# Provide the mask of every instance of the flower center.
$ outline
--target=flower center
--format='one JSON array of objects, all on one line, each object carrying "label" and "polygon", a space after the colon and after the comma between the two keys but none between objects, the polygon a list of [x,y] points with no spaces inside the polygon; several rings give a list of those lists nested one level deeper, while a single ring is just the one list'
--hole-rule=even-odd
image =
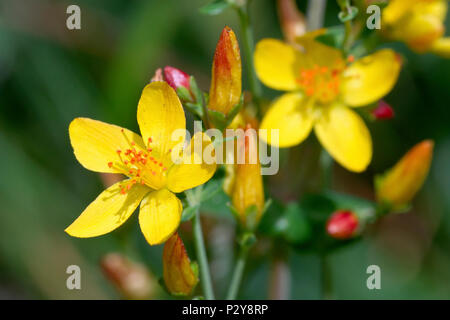
[{"label": "flower center", "polygon": [[169,158],[158,156],[157,151],[151,148],[152,138],[148,139],[147,149],[143,149],[134,142],[133,141],[129,142],[129,148],[123,150],[118,148],[116,151],[120,160],[108,162],[108,166],[117,170],[130,178],[122,183],[121,194],[125,194],[134,184],[139,183],[143,185],[147,185],[153,188],[158,189],[164,186],[168,164],[164,159]]},{"label": "flower center", "polygon": [[326,66],[322,66],[314,65],[314,67],[310,69],[302,69],[299,76],[296,80],[305,93],[309,97],[314,97],[322,103],[326,104],[334,100],[339,93],[341,69],[335,68],[332,69]]}]

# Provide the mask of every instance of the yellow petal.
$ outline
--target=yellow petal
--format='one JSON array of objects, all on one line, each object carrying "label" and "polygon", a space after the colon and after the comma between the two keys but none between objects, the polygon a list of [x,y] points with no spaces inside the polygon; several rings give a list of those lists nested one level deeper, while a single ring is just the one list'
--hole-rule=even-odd
[{"label": "yellow petal", "polygon": [[406,14],[410,13],[410,10],[413,8],[412,3],[414,0],[413,1],[409,0],[391,0],[387,6],[383,9],[382,17],[384,22],[389,23],[387,24],[392,24],[396,22]]},{"label": "yellow petal", "polygon": [[295,79],[298,77],[299,61],[300,63],[299,57],[300,53],[296,51],[293,47],[278,40],[274,39],[262,39],[256,46],[254,57],[255,70],[260,80],[269,87],[280,90],[287,90],[285,91],[295,90],[298,86]]},{"label": "yellow petal", "polygon": [[167,188],[173,192],[178,193],[205,183],[212,177],[216,169],[216,162],[214,148],[210,138],[205,134],[201,132],[197,132],[191,140],[189,145],[186,150],[186,154],[182,158],[180,163],[174,164],[169,170],[167,178]]},{"label": "yellow petal", "polygon": [[315,125],[315,132],[319,140],[324,147],[336,161],[349,170],[359,172],[364,171],[372,159],[372,143],[370,134],[365,124],[358,114],[352,110],[344,106],[335,103],[334,105],[324,108],[321,116],[317,121]]},{"label": "yellow petal", "polygon": [[144,198],[141,204],[139,216],[139,221],[140,227],[148,243],[151,245],[161,244],[165,241],[175,232],[179,225],[182,211],[182,205],[179,199],[172,193],[166,189],[162,189],[157,191],[153,191]]},{"label": "yellow petal", "polygon": [[198,282],[198,276],[191,267],[191,263],[186,251],[182,240],[176,232],[173,236],[168,239],[164,246],[163,255],[163,276],[166,287],[170,293],[180,295],[189,295],[192,291]]},{"label": "yellow petal", "polygon": [[363,106],[369,104],[378,100],[390,92],[397,80],[401,67],[401,60],[397,53],[389,49],[382,49],[373,54],[360,59],[354,63],[344,71],[341,90],[344,102],[348,105],[353,106]]},{"label": "yellow petal", "polygon": [[304,53],[301,58],[302,62],[302,69],[309,69],[315,67],[315,66],[328,67],[331,69],[340,69],[344,66],[344,62],[342,54],[338,49],[332,47],[315,40],[315,38],[325,33],[326,29],[321,29],[306,33],[301,37],[297,38],[296,42],[304,49]]},{"label": "yellow petal", "polygon": [[[143,91],[138,105],[137,118],[144,142],[158,154],[160,158],[164,158],[174,146],[184,141],[186,135],[184,131],[186,127],[184,110],[173,88],[169,86],[166,82],[152,82],[145,87]],[[174,132],[175,136],[171,137]]]},{"label": "yellow petal", "polygon": [[86,118],[76,118],[70,123],[69,130],[70,140],[77,160],[87,169],[98,172],[114,173],[121,172],[107,165],[110,162],[121,162],[117,150],[124,150],[130,148],[130,143],[134,142],[138,146],[145,149],[145,146],[140,136],[126,129],[99,121]]},{"label": "yellow petal", "polygon": [[65,231],[71,236],[85,238],[99,236],[110,232],[122,225],[131,215],[137,207],[142,199],[150,190],[148,187],[139,184],[135,184],[125,193],[121,193],[122,188],[130,182],[130,179],[117,183],[107,189],[100,194],[83,212]]},{"label": "yellow petal", "polygon": [[431,51],[436,54],[445,58],[450,58],[450,37],[444,37],[446,38],[441,38],[434,42],[431,48]]},{"label": "yellow petal", "polygon": [[[305,99],[301,93],[289,93],[283,95],[276,100],[264,117],[259,130],[261,140],[262,139],[273,146],[282,147],[290,147],[301,143],[309,134],[312,128],[313,122],[312,113],[312,107],[308,105],[308,99]],[[277,142],[271,132],[272,129],[279,129],[279,141]],[[267,136],[261,128],[266,130]]]}]

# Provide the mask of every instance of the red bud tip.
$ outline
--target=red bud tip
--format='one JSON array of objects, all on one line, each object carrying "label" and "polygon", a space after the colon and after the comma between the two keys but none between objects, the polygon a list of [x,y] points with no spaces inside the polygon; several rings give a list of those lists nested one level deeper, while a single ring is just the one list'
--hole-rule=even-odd
[{"label": "red bud tip", "polygon": [[164,75],[165,79],[170,86],[176,90],[179,87],[184,87],[188,89],[190,88],[190,76],[184,72],[180,70],[173,67],[167,66],[164,69]]},{"label": "red bud tip", "polygon": [[394,115],[394,111],[392,108],[389,104],[382,100],[380,100],[377,107],[372,111],[372,114],[375,119],[380,120],[387,120],[393,118],[395,114]]},{"label": "red bud tip", "polygon": [[356,215],[352,211],[346,210],[340,210],[333,213],[327,222],[326,229],[327,232],[331,237],[342,240],[351,238],[355,233],[358,226],[358,219]]}]

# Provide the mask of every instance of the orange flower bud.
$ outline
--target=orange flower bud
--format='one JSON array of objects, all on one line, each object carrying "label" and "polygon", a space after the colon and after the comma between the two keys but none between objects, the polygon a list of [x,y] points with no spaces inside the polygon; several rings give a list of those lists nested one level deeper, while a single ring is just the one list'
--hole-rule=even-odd
[{"label": "orange flower bud", "polygon": [[191,293],[198,282],[198,276],[196,268],[193,267],[187,254],[182,240],[176,232],[175,234],[166,241],[163,251],[163,276],[166,287],[169,292],[175,295],[188,295]]},{"label": "orange flower bud", "polygon": [[408,204],[423,184],[428,173],[431,163],[434,143],[430,140],[426,140],[414,146],[410,151],[408,151],[398,163],[381,177],[377,177],[376,182],[376,192],[378,201],[389,205],[393,208],[400,208]]},{"label": "orange flower bud", "polygon": [[278,12],[279,18],[284,36],[287,41],[291,43],[295,43],[296,38],[303,35],[306,31],[306,25],[304,16],[298,9],[295,0],[277,0],[278,8]]},{"label": "orange flower bud", "polygon": [[126,299],[150,299],[155,293],[156,287],[155,282],[145,267],[140,264],[132,262],[120,254],[116,253],[111,253],[104,256],[101,260],[100,264],[103,272],[108,279]]},{"label": "orange flower bud", "polygon": [[216,48],[212,69],[212,79],[209,94],[209,98],[208,109],[220,112],[226,115],[239,103],[241,94],[241,60],[238,42],[234,33],[229,27],[225,27],[222,32]]},{"label": "orange flower bud", "polygon": [[[257,137],[252,135],[246,135],[243,145],[238,147],[244,148],[245,163],[235,165],[235,171],[234,184],[231,197],[233,206],[237,212],[241,223],[251,229],[256,226],[260,219],[264,208],[264,197],[263,180],[261,174],[261,167],[258,156],[256,151],[256,161],[251,161],[252,156],[250,153],[251,150],[257,150]],[[248,212],[253,207],[257,212]],[[250,148],[250,144],[253,144],[254,148]],[[255,216],[250,217],[249,214],[254,214]]]},{"label": "orange flower bud", "polygon": [[359,223],[358,218],[352,211],[348,210],[340,210],[333,213],[328,220],[326,226],[326,230],[329,235],[334,238],[342,240],[350,238],[354,236],[358,227]]}]

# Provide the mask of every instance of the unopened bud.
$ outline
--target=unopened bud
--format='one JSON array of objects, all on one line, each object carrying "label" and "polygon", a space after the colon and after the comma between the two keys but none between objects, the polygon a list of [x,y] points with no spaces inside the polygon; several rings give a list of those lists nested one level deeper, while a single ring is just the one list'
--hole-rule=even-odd
[{"label": "unopened bud", "polygon": [[359,225],[358,218],[352,211],[348,210],[340,210],[333,213],[328,220],[326,226],[326,230],[329,235],[334,238],[342,240],[351,238],[355,235]]},{"label": "unopened bud", "polygon": [[164,76],[166,81],[172,88],[176,90],[180,87],[184,87],[189,90],[190,88],[190,76],[186,73],[176,68],[170,66],[166,66],[164,69]]},{"label": "unopened bud", "polygon": [[241,78],[241,60],[238,42],[234,33],[229,27],[225,27],[222,32],[216,48],[212,69],[212,76],[211,85],[209,93],[209,98],[208,109],[220,112],[226,115],[240,102],[242,81]]},{"label": "unopened bud", "polygon": [[295,0],[277,0],[278,8],[278,12],[279,18],[284,36],[287,41],[291,43],[295,43],[296,38],[303,35],[306,31],[306,25],[304,16],[298,9]]},{"label": "unopened bud", "polygon": [[198,282],[198,268],[196,265],[191,263],[186,251],[182,240],[176,232],[175,234],[166,241],[163,251],[163,275],[165,286],[170,293],[176,295],[190,295]]},{"label": "unopened bud", "polygon": [[431,163],[434,144],[432,140],[425,140],[415,146],[404,155],[397,164],[382,176],[376,178],[376,188],[377,200],[382,203],[386,204],[393,209],[402,207],[409,204],[409,203],[422,186],[428,174]]},{"label": "unopened bud", "polygon": [[[264,206],[264,195],[263,180],[261,174],[261,166],[259,160],[257,149],[257,133],[253,134],[246,134],[243,145],[237,147],[239,148],[243,148],[245,157],[244,163],[240,164],[236,164],[235,171],[234,185],[232,189],[232,203],[234,208],[239,216],[240,222],[249,229],[253,229],[259,221],[263,212]],[[250,129],[248,126],[246,130]]]},{"label": "unopened bud", "polygon": [[144,266],[138,263],[132,262],[120,254],[116,253],[111,253],[104,256],[100,262],[103,273],[124,297],[128,299],[150,299],[154,295],[156,287],[155,288],[155,283],[150,274]]},{"label": "unopened bud", "polygon": [[394,111],[390,105],[384,101],[380,100],[377,107],[376,108],[372,110],[372,115],[374,119],[379,120],[386,120],[391,119],[395,116]]}]

